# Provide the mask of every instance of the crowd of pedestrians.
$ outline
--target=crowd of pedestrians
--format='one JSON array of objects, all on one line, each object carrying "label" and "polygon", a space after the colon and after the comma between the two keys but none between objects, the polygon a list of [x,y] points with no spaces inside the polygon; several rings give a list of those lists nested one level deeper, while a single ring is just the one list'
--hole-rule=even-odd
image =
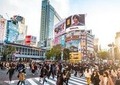
[{"label": "crowd of pedestrians", "polygon": [[78,77],[85,77],[87,82],[87,85],[116,85],[120,85],[120,69],[119,65],[113,64],[115,63],[110,64],[106,63],[102,64],[90,63],[72,63],[50,62],[38,62],[40,63],[32,62],[1,62],[0,64],[0,68],[1,70],[8,69],[7,73],[5,73],[9,75],[9,80],[12,81],[12,77],[15,71],[19,73],[18,74],[17,76],[19,81],[18,81],[17,85],[25,85],[26,74],[26,70],[28,66],[29,68],[29,69],[32,75],[38,74],[37,75],[40,77],[39,82],[42,82],[43,84],[48,81],[47,80],[46,78],[48,78],[48,79],[52,77],[54,80],[55,76],[57,78],[56,85],[68,85],[68,83],[72,74],[73,76]]}]

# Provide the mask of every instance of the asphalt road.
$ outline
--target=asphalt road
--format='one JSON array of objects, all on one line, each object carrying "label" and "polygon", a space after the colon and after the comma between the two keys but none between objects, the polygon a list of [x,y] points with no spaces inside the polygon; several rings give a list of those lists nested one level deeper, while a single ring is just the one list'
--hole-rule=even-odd
[{"label": "asphalt road", "polygon": [[[7,73],[8,70],[7,69],[3,70],[0,69],[0,85],[9,85],[4,82],[5,81],[9,81],[9,77]],[[28,67],[26,70],[26,79],[29,78],[39,77],[40,72],[39,71],[34,74],[35,75],[32,74],[30,69]],[[19,74],[17,73],[19,72],[15,71],[13,76],[12,79],[13,80],[18,80],[17,75]]]}]

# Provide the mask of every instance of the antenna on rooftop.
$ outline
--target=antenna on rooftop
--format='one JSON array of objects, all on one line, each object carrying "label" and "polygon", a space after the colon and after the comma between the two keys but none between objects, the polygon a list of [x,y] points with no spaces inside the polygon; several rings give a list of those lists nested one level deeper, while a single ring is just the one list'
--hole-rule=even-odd
[{"label": "antenna on rooftop", "polygon": [[7,18],[10,19],[9,15],[6,13]]}]

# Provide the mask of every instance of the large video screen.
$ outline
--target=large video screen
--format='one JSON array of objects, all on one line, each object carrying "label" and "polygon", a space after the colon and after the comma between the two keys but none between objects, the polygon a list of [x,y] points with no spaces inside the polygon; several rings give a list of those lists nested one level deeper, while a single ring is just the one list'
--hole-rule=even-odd
[{"label": "large video screen", "polygon": [[73,26],[85,26],[85,14],[76,14],[72,16],[71,16],[66,19],[66,28]]},{"label": "large video screen", "polygon": [[66,47],[70,49],[70,51],[77,52],[79,51],[80,46],[79,42],[80,44],[80,40],[71,40],[73,41],[66,42]]},{"label": "large video screen", "polygon": [[65,35],[62,35],[60,38],[60,43],[64,48],[65,44]]},{"label": "large video screen", "polygon": [[63,21],[56,25],[54,31],[55,36],[58,36],[64,33],[65,33],[65,20],[63,20]]}]

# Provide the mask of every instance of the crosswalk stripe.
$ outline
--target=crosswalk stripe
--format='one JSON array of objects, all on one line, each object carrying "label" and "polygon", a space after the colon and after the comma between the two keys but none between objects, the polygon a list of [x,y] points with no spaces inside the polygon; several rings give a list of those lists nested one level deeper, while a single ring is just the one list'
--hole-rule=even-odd
[{"label": "crosswalk stripe", "polygon": [[50,82],[54,85],[57,83],[53,80],[51,79],[47,79],[46,77],[46,80]]},{"label": "crosswalk stripe", "polygon": [[31,79],[26,79],[33,85],[39,85],[36,83]]},{"label": "crosswalk stripe", "polygon": [[[68,85],[72,85],[74,84],[68,83]],[[57,80],[57,78],[53,78],[55,79],[56,82]],[[51,76],[50,78],[52,78]]]},{"label": "crosswalk stripe", "polygon": [[[48,85],[55,85],[56,81],[51,79],[47,79],[46,77],[47,83],[45,81],[46,84],[45,85],[48,83],[50,84]],[[40,78],[38,77],[33,79],[35,79],[35,80],[39,81]],[[42,82],[39,83],[43,83],[43,81],[41,80]]]},{"label": "crosswalk stripe", "polygon": [[[73,82],[69,80],[68,83],[68,85],[76,85],[74,81],[74,84]],[[57,78],[55,77],[56,82],[57,80]]]},{"label": "crosswalk stripe", "polygon": [[33,81],[38,84],[41,85],[42,85],[38,79],[37,81],[34,77]]},{"label": "crosswalk stripe", "polygon": [[[71,81],[69,80],[70,83],[74,83],[75,85],[79,85],[81,84],[75,81]],[[82,83],[81,85],[83,85]]]},{"label": "crosswalk stripe", "polygon": [[[68,85],[86,85],[87,83],[85,77],[76,77],[73,75],[72,74],[69,80]],[[40,82],[39,79],[41,78],[38,77],[34,77],[36,78],[32,78],[26,79],[26,84],[28,85],[43,85],[42,82],[43,84],[43,82],[42,78]],[[44,85],[52,85],[56,85],[57,77],[56,75],[54,79],[53,79],[51,75],[49,79],[47,78],[46,77],[47,82],[44,82]],[[18,80],[14,80],[14,82],[13,80],[11,85],[13,84],[14,85],[18,82]],[[7,82],[9,81],[4,81]]]},{"label": "crosswalk stripe", "polygon": [[79,77],[71,76],[71,78],[78,79],[79,80],[86,81],[86,78],[84,77]]},{"label": "crosswalk stripe", "polygon": [[81,83],[86,83],[86,81],[84,80],[78,79],[77,77],[77,79],[73,77],[71,77],[70,80],[73,81]]},{"label": "crosswalk stripe", "polygon": [[[71,76],[71,77],[68,83],[70,84],[68,85],[72,84],[71,85],[75,84],[78,85],[79,82],[79,84],[83,85],[87,84],[85,80],[83,79],[82,81],[81,78],[76,77],[77,79],[72,78],[75,76]],[[58,80],[56,78],[55,76],[55,80]],[[51,76],[50,78],[52,78]],[[77,81],[78,83],[76,83]]]},{"label": "crosswalk stripe", "polygon": [[38,82],[40,78],[38,77],[35,78]]}]

